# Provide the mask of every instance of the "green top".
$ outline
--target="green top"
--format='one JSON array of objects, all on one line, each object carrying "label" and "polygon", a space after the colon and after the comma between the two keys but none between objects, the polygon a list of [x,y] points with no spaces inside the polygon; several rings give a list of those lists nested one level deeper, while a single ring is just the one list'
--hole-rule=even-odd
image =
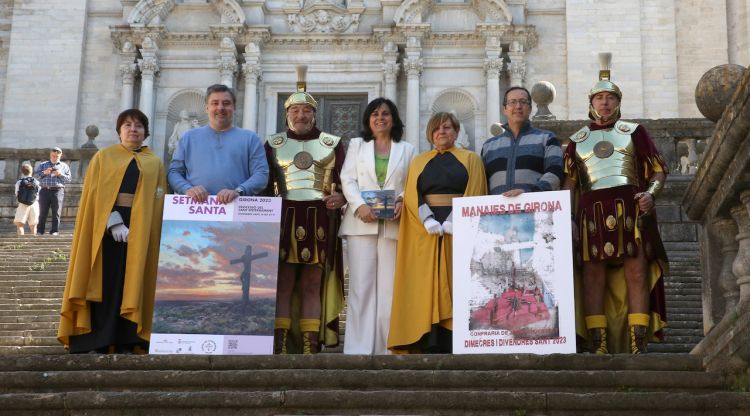
[{"label": "green top", "polygon": [[389,155],[382,156],[375,154],[375,171],[379,186],[382,188],[384,185],[387,173],[388,163],[389,159]]}]

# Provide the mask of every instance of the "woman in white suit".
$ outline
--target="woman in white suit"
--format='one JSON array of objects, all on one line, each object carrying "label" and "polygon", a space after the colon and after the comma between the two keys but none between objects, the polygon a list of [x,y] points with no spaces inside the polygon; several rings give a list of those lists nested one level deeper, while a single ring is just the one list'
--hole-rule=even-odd
[{"label": "woman in white suit", "polygon": [[[341,174],[342,188],[348,203],[339,234],[347,239],[347,254],[349,262],[349,283],[346,334],[344,349],[345,354],[386,354],[390,318],[396,255],[396,242],[402,205],[403,188],[410,162],[416,156],[416,151],[412,145],[401,140],[404,127],[394,102],[382,97],[370,102],[364,112],[362,137],[351,139]],[[393,219],[380,220],[363,198],[362,191],[393,190],[396,199]]]}]

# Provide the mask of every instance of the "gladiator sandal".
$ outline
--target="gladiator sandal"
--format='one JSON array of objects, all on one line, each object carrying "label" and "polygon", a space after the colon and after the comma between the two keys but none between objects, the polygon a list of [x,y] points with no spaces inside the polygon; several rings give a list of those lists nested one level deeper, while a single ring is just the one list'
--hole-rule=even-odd
[{"label": "gladiator sandal", "polygon": [[310,354],[315,354],[319,352],[319,334],[321,323],[321,319],[300,319],[299,322],[300,327],[303,337],[303,354],[309,355]]},{"label": "gladiator sandal", "polygon": [[303,354],[308,355],[317,354],[319,351],[318,336],[318,332],[303,332]]},{"label": "gladiator sandal", "polygon": [[589,332],[591,343],[591,352],[598,355],[608,354],[609,353],[607,345],[607,319],[605,315],[589,315],[585,317],[585,322]]},{"label": "gladiator sandal", "polygon": [[591,338],[591,352],[597,355],[601,355],[608,354],[607,341],[607,332],[606,328],[593,328],[589,330]]},{"label": "gladiator sandal", "polygon": [[628,315],[628,321],[630,341],[630,349],[632,354],[642,354],[646,352],[647,339],[646,334],[650,319],[649,314],[641,313],[632,313]]},{"label": "gladiator sandal", "polygon": [[274,324],[274,354],[279,354],[283,355],[287,354],[287,342],[290,328],[291,328],[291,318],[276,317]]},{"label": "gladiator sandal", "polygon": [[287,355],[287,344],[289,329],[278,328],[274,330],[274,349],[273,353],[279,355]]},{"label": "gladiator sandal", "polygon": [[632,354],[642,354],[646,352],[646,327],[639,325],[633,325],[629,327],[630,341],[630,349]]}]

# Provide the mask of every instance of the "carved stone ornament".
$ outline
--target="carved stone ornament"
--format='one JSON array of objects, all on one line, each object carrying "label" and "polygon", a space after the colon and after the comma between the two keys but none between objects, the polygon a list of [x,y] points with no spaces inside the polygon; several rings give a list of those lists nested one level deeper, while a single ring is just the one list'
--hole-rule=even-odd
[{"label": "carved stone ornament", "polygon": [[487,58],[484,62],[484,68],[488,78],[497,78],[503,69],[503,60],[499,58]]},{"label": "carved stone ornament", "polygon": [[[471,2],[467,2],[467,7],[472,7],[474,11],[484,22],[493,23],[503,23],[510,24],[512,21],[512,15],[505,1],[501,0],[478,0]],[[435,2],[426,0],[406,0],[399,6],[394,14],[394,22],[398,24],[422,23],[425,22]]]},{"label": "carved stone ornament", "polygon": [[307,6],[298,12],[287,13],[287,21],[291,32],[298,33],[352,33],[357,32],[359,24],[359,20],[361,13],[360,9],[354,12],[338,6],[329,2],[311,2],[311,6]]},{"label": "carved stone ornament", "polygon": [[[145,25],[162,24],[169,14],[177,4],[177,0],[140,0],[135,6],[128,16],[127,21],[130,24],[141,24]],[[209,2],[214,8],[221,19],[221,23],[240,24],[245,24],[245,15],[241,7],[236,0],[209,0]]]},{"label": "carved stone ornament", "polygon": [[419,76],[423,69],[423,64],[421,59],[417,58],[405,58],[403,62],[404,71],[406,72],[408,76]]}]

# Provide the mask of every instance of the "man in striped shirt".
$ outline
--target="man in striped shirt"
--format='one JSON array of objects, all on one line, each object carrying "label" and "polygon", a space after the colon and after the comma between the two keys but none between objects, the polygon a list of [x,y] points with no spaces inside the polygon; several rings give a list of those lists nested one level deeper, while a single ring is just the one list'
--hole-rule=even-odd
[{"label": "man in striped shirt", "polygon": [[531,111],[531,97],[529,91],[522,87],[512,87],[506,91],[503,102],[503,112],[509,121],[503,126],[505,130],[502,134],[491,138],[484,143],[481,153],[485,168],[490,194],[512,197],[528,192],[559,190],[563,179],[562,152],[559,141],[552,132],[535,128],[530,123],[529,118]]}]

